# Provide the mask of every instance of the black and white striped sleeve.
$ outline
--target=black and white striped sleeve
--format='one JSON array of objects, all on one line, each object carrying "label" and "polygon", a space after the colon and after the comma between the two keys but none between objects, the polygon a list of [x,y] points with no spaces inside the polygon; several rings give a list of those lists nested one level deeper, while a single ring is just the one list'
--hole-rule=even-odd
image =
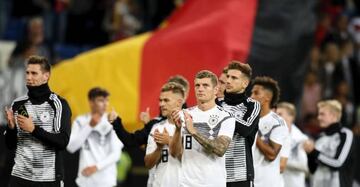
[{"label": "black and white striped sleeve", "polygon": [[[310,153],[309,158],[310,163],[311,163],[310,159],[317,161],[331,168],[336,169],[341,168],[349,156],[353,145],[353,133],[348,129],[343,128],[341,131],[340,139],[341,139],[340,143],[337,148],[336,154],[332,157],[329,156],[322,153],[315,149],[314,151]],[[311,167],[310,164],[309,167]],[[313,160],[312,163],[314,162]]]},{"label": "black and white striped sleeve", "polygon": [[5,133],[5,143],[8,149],[14,149],[16,148],[17,140],[17,130],[16,128],[12,129],[10,129],[7,125]]},{"label": "black and white striped sleeve", "polygon": [[[17,144],[17,128],[11,129],[10,129],[7,124],[5,134],[5,143],[8,149],[15,149]],[[16,111],[18,107],[20,102],[16,102],[16,100],[12,103],[11,107],[12,111]]]},{"label": "black and white striped sleeve", "polygon": [[136,131],[132,133],[127,131],[122,123],[121,117],[117,117],[113,123],[112,124],[116,133],[118,137],[122,142],[126,148],[136,148],[140,146],[145,145],[147,144],[147,140],[153,125],[165,119],[166,118],[160,117],[158,117],[149,121],[142,129],[136,130]]},{"label": "black and white striped sleeve", "polygon": [[258,127],[259,117],[261,106],[260,108],[260,103],[256,101],[250,101],[246,103],[247,110],[242,119],[236,119],[236,121],[235,132],[244,137],[246,137],[251,134],[254,134],[251,132],[256,131],[257,131]]},{"label": "black and white striped sleeve", "polygon": [[35,129],[32,133],[33,136],[37,138],[45,144],[55,148],[61,150],[65,149],[69,141],[71,129],[71,111],[69,106],[65,99],[56,97],[58,98],[54,98],[55,111],[56,115],[56,116],[54,120],[54,125],[55,133],[51,133],[46,131],[40,127],[35,125]]}]

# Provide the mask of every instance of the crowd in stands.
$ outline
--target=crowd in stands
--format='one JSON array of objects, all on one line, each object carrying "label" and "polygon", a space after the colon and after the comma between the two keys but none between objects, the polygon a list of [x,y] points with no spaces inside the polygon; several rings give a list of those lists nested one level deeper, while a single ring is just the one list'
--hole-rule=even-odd
[{"label": "crowd in stands", "polygon": [[359,1],[337,1],[323,0],[319,2],[318,13],[318,21],[314,35],[314,44],[309,55],[309,64],[304,83],[303,94],[300,112],[300,121],[299,125],[309,134],[316,135],[319,129],[316,126],[316,103],[322,99],[334,98],[340,101],[343,107],[342,123],[351,128],[357,128],[356,125],[360,123],[360,90],[359,86],[360,82],[360,26]]}]

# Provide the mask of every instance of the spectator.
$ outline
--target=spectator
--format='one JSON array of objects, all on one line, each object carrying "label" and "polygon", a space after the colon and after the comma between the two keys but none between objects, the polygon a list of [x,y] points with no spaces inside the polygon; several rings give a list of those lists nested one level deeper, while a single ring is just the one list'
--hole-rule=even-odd
[{"label": "spectator", "polygon": [[112,41],[114,41],[129,37],[134,35],[139,31],[142,26],[140,21],[138,19],[134,14],[137,8],[135,2],[134,4],[134,0],[116,0],[111,6],[111,8],[106,12],[104,24],[105,25],[105,29],[109,34],[111,42]]},{"label": "spectator", "polygon": [[301,110],[301,119],[305,119],[305,116],[316,114],[316,103],[321,100],[321,86],[317,79],[317,76],[315,72],[308,72],[305,78],[305,80],[302,99]]},{"label": "spectator", "polygon": [[108,41],[108,36],[102,26],[104,18],[106,5],[108,1],[84,0],[71,0],[69,4],[68,11],[67,21],[66,36],[66,42],[73,44],[81,44],[102,45],[106,44],[109,40]]},{"label": "spectator", "polygon": [[355,120],[355,107],[353,103],[349,98],[349,91],[350,91],[348,83],[345,81],[341,81],[336,87],[335,94],[334,98],[340,102],[343,108],[342,113],[341,121],[344,126],[350,129],[354,126]]},{"label": "spectator", "polygon": [[320,47],[314,46],[313,47],[310,52],[310,66],[309,70],[311,71],[318,72],[320,68],[321,58],[321,52],[319,48]]},{"label": "spectator", "polygon": [[333,91],[336,85],[336,76],[335,71],[337,63],[339,63],[340,55],[339,48],[335,43],[331,42],[326,44],[324,50],[324,57],[323,61],[324,61],[323,65],[320,70],[320,78],[323,90],[323,97],[325,98],[329,98],[333,97]]},{"label": "spectator", "polygon": [[340,14],[342,15],[337,16],[335,22],[335,26],[328,35],[325,40],[330,42],[334,42],[338,44],[342,43],[342,42],[350,39],[350,34],[348,31],[348,16],[344,14]]}]

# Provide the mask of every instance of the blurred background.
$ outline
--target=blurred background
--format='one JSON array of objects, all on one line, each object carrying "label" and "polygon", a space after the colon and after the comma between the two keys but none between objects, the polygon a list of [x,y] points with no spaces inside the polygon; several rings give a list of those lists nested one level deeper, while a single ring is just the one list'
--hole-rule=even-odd
[{"label": "blurred background", "polygon": [[[224,1],[208,0],[0,0],[0,109],[10,105],[13,99],[27,93],[24,83],[24,63],[26,58],[35,54],[47,57],[54,67],[50,84],[52,89],[68,100],[73,111],[73,118],[89,110],[86,97],[87,90],[94,86],[102,86],[111,91],[111,104],[120,114],[128,130],[132,131],[143,126],[139,121],[139,113],[150,105],[153,118],[158,114],[157,99],[160,87],[171,75],[180,74],[185,76],[192,85],[194,73],[202,69],[209,69],[219,75],[230,59],[236,59],[251,65],[255,75],[268,75],[278,80],[281,88],[281,100],[294,103],[298,109],[297,126],[314,139],[319,133],[316,117],[316,103],[323,99],[334,98],[340,101],[344,107],[342,120],[343,124],[354,131],[358,142],[360,127],[360,1],[356,0],[250,0],[228,0]],[[145,186],[147,178],[147,171],[143,166],[144,149],[125,150],[118,167],[119,174],[118,178],[120,186]],[[3,111],[0,116],[0,186],[6,186],[11,169],[13,153],[5,149],[3,132],[5,128]],[[65,186],[75,186],[78,154],[67,154]],[[189,95],[188,106],[195,104],[193,94]],[[356,172],[355,180],[360,182],[360,172]]]}]

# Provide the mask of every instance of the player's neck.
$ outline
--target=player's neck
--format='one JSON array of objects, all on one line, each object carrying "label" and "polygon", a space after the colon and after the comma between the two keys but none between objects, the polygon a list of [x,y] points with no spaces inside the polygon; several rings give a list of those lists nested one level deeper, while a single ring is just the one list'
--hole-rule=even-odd
[{"label": "player's neck", "polygon": [[167,116],[167,119],[170,124],[175,124],[175,123],[170,116]]},{"label": "player's neck", "polygon": [[106,113],[104,112],[99,112],[95,110],[94,110],[89,113],[92,115],[97,115],[102,116]]},{"label": "player's neck", "polygon": [[261,108],[260,117],[262,117],[266,115],[271,112],[271,108],[268,106],[262,106]]},{"label": "player's neck", "polygon": [[206,111],[216,106],[215,100],[212,100],[207,102],[201,103],[201,101],[198,105],[198,108],[203,111]]},{"label": "player's neck", "polygon": [[288,124],[288,128],[289,132],[292,132],[292,124],[293,124],[292,122],[289,126]]}]

